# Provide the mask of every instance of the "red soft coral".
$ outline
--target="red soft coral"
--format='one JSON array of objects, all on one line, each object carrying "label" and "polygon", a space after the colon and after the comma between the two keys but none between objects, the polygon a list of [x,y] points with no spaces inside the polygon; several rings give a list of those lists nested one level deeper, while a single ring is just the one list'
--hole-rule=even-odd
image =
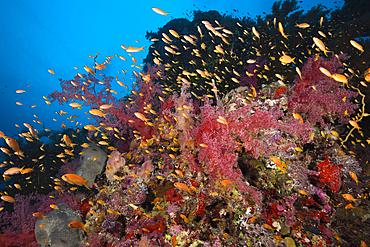
[{"label": "red soft coral", "polygon": [[318,170],[320,173],[316,178],[317,181],[323,186],[327,186],[334,192],[338,192],[342,184],[342,180],[340,176],[340,173],[343,167],[342,165],[337,165],[333,164],[326,156],[326,159],[318,164]]},{"label": "red soft coral", "polygon": [[309,58],[302,70],[302,80],[298,77],[294,80],[295,85],[292,90],[288,105],[290,110],[295,113],[299,113],[312,124],[320,123],[322,127],[328,126],[323,117],[327,115],[334,117],[336,116],[341,123],[348,121],[349,116],[351,115],[358,106],[350,102],[350,97],[354,97],[358,94],[343,88],[341,83],[336,82],[332,78],[325,75],[321,72],[319,68],[322,67],[326,69],[331,73],[342,73],[342,65],[339,59],[346,59],[347,57],[342,54],[337,57],[333,55],[330,61],[321,57],[317,58]]}]

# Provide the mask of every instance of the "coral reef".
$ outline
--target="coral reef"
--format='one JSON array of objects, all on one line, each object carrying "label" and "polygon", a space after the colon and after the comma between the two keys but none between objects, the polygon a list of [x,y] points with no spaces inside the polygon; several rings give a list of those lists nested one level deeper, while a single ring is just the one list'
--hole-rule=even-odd
[{"label": "coral reef", "polygon": [[[341,35],[331,28],[344,26],[336,18],[342,14],[336,11],[330,21],[322,15],[329,12],[318,5],[303,15],[294,0],[273,3],[272,14],[254,19],[230,17],[214,11],[194,13],[194,20],[174,19],[155,32],[147,33],[148,38],[153,38],[144,71],[134,72],[135,82],[128,96],[118,99],[114,95],[111,82],[115,79],[121,86],[125,86],[120,79],[97,73],[91,69],[71,80],[60,80],[62,91],[50,94],[49,99],[75,108],[90,107],[91,124],[84,126],[86,138],[76,138],[84,131],[78,128],[55,134],[52,138],[60,153],[53,155],[65,164],[46,186],[56,189],[48,195],[32,194],[11,196],[12,190],[2,192],[0,207],[3,206],[0,242],[8,234],[30,238],[37,219],[52,211],[49,206],[64,202],[79,214],[74,231],[81,234],[85,246],[346,246],[358,246],[369,237],[369,190],[368,146],[370,140],[362,123],[370,116],[366,111],[367,98],[362,89],[367,86],[367,75],[369,49],[368,42],[362,55],[353,55],[363,62],[354,61],[349,47],[338,48],[334,39]],[[4,135],[15,155],[7,149],[6,173],[4,179],[24,178],[27,174],[21,164],[24,155],[30,155],[20,140],[20,147]],[[76,176],[73,185],[59,179],[66,174],[82,175],[77,168],[76,148],[82,148],[81,159],[91,176]],[[44,147],[32,128],[22,136],[35,139],[37,149]],[[34,159],[32,176],[43,171],[39,159]],[[82,186],[87,178],[95,185],[87,189]],[[343,34],[348,40],[356,38],[349,32]],[[349,233],[348,226],[354,226],[354,234]],[[357,15],[355,23],[364,18]],[[8,247],[17,241],[9,240]],[[104,63],[111,63],[111,56]],[[311,37],[319,31],[319,37]]]}]

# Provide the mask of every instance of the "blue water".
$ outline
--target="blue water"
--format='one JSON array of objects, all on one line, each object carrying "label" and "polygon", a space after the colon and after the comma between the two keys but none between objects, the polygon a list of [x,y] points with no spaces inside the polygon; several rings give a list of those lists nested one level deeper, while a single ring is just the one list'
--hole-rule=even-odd
[{"label": "blue water", "polygon": [[[62,109],[68,111],[68,115],[81,115],[77,121],[87,124],[88,120],[77,110],[72,111],[69,106],[61,106],[55,103],[49,107],[42,97],[47,95],[56,90],[60,91],[59,78],[71,79],[79,72],[84,73],[83,66],[94,66],[93,59],[88,56],[100,53],[97,62],[103,62],[106,56],[125,55],[120,45],[145,47],[148,51],[149,43],[145,38],[146,31],[156,31],[173,18],[191,18],[192,10],[199,10],[204,11],[213,10],[237,16],[248,16],[253,18],[257,15],[271,14],[271,7],[274,1],[241,1],[237,0],[229,1],[156,1],[154,6],[152,1],[65,1],[34,1],[3,1],[0,5],[0,26],[1,30],[0,49],[1,53],[0,60],[0,130],[7,136],[12,136],[20,130],[15,124],[22,126],[24,122],[31,124],[35,128],[41,130],[42,126],[32,120],[37,120],[43,123],[46,129],[55,129],[60,127],[65,118],[54,113]],[[103,73],[116,77],[118,70],[128,70],[127,75],[123,77],[128,87],[132,83],[130,63],[115,58],[114,63]],[[338,2],[316,1],[306,0],[300,1],[299,6],[306,10],[319,3],[329,8],[341,7],[342,3]],[[152,12],[152,7],[156,7],[170,13],[167,17]],[[123,90],[118,84],[114,84],[113,89],[120,93],[119,97],[127,94],[127,90]],[[16,94],[14,91],[20,89],[27,90],[22,94]],[[140,56],[145,59],[147,51],[140,51]],[[75,126],[73,122],[65,121],[66,126]],[[49,68],[55,71],[54,75],[48,73]],[[14,102],[19,102],[24,105],[20,106]],[[29,107],[36,104],[35,108]],[[73,68],[79,67],[78,71]],[[53,121],[54,117],[58,122]]]}]

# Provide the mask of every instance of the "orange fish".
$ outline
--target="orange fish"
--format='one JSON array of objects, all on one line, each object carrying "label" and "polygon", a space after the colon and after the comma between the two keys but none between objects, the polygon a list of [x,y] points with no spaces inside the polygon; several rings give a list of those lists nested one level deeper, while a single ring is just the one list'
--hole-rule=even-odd
[{"label": "orange fish", "polygon": [[282,65],[286,65],[293,62],[294,64],[294,59],[296,58],[291,58],[291,57],[287,55],[284,55],[280,57],[279,60],[280,61]]},{"label": "orange fish", "polygon": [[7,154],[10,155],[11,155],[10,151],[6,148],[2,147],[0,147],[1,151],[2,151]]},{"label": "orange fish", "polygon": [[327,52],[331,52],[332,51],[328,51],[325,46],[323,42],[318,38],[317,37],[313,37],[313,40],[316,46],[322,51],[323,51],[326,56],[327,56]]},{"label": "orange fish", "polygon": [[306,23],[302,23],[300,24],[296,24],[295,27],[301,28],[305,29],[303,28],[306,28],[310,27],[310,24]]},{"label": "orange fish", "polygon": [[356,183],[357,184],[358,184],[358,180],[357,175],[353,172],[350,171],[349,173],[352,178]]},{"label": "orange fish", "polygon": [[220,116],[219,116],[217,120],[219,123],[223,124],[228,125],[228,123],[224,117]]},{"label": "orange fish", "polygon": [[345,206],[345,209],[348,209],[346,210],[350,209],[354,209],[355,207],[351,204],[349,204]]},{"label": "orange fish", "polygon": [[27,92],[24,90],[16,90],[15,93],[19,93],[17,94],[22,93]]},{"label": "orange fish", "polygon": [[54,189],[60,192],[63,192],[62,188],[59,186],[55,186]]},{"label": "orange fish", "polygon": [[[364,72],[364,79],[368,82],[370,82],[370,68],[368,69]],[[364,83],[360,83],[364,86],[366,87],[368,86]]]},{"label": "orange fish", "polygon": [[23,155],[23,154],[22,150],[21,152],[19,146],[16,140],[13,139],[8,137],[5,137],[5,140],[9,147],[10,147],[15,151],[17,155]]},{"label": "orange fish", "polygon": [[303,119],[300,114],[296,113],[293,113],[293,117],[296,119],[300,119],[300,120],[299,124],[303,124],[304,123]]},{"label": "orange fish", "polygon": [[112,209],[109,209],[106,211],[114,215],[121,215],[121,213]]},{"label": "orange fish", "polygon": [[76,145],[78,144],[73,144],[71,140],[68,135],[64,134],[63,137],[63,141],[68,145],[66,146],[74,147],[72,146]]},{"label": "orange fish", "polygon": [[299,193],[303,195],[308,196],[308,194],[303,190],[298,190]]},{"label": "orange fish", "polygon": [[335,81],[343,83],[343,86],[345,83],[348,87],[348,81],[346,76],[339,74],[335,73],[331,75],[333,76],[332,77]]},{"label": "orange fish", "polygon": [[182,177],[184,177],[183,172],[180,170],[179,169],[175,169],[176,174]]},{"label": "orange fish", "polygon": [[101,205],[106,206],[106,203],[102,200],[100,199],[96,202],[99,203]]},{"label": "orange fish", "polygon": [[161,15],[164,15],[166,16],[170,13],[166,13],[162,10],[158,8],[154,7],[153,6],[152,10],[157,13]]},{"label": "orange fish", "polygon": [[254,26],[253,25],[252,30],[253,34],[259,39],[260,39],[260,36],[258,32]]},{"label": "orange fish", "polygon": [[4,173],[4,175],[12,175],[17,174],[21,172],[23,168],[15,167],[14,167],[7,169]]},{"label": "orange fish", "polygon": [[303,150],[299,147],[295,147],[294,149],[299,152],[303,152]]},{"label": "orange fish", "polygon": [[42,213],[36,212],[37,213],[33,213],[33,216],[37,218],[46,220],[46,217],[48,216],[44,216]]},{"label": "orange fish", "polygon": [[93,180],[86,180],[81,176],[74,174],[66,174],[62,176],[62,179],[67,182],[71,184],[79,185],[80,186],[84,185],[86,188],[90,189],[86,183]]},{"label": "orange fish", "polygon": [[181,214],[180,213],[180,217],[183,218],[185,223],[188,223],[189,221],[185,215]]},{"label": "orange fish", "polygon": [[68,225],[68,227],[72,228],[83,229],[86,233],[86,227],[83,222],[79,221],[72,221],[74,222],[70,222]]},{"label": "orange fish", "polygon": [[71,109],[77,108],[81,108],[82,105],[78,103],[74,103],[76,102],[68,104],[73,108]]},{"label": "orange fish", "polygon": [[357,204],[356,200],[358,200],[359,199],[354,199],[354,197],[352,195],[348,194],[344,194],[341,196],[344,196],[342,197],[348,201],[352,202],[352,201],[356,203]]},{"label": "orange fish", "polygon": [[331,133],[333,136],[338,137],[339,137],[339,133],[333,130],[332,129]]},{"label": "orange fish", "polygon": [[143,50],[144,51],[146,50],[142,47],[145,47],[143,46],[139,48],[130,46],[125,50],[128,52],[138,52]]},{"label": "orange fish", "polygon": [[266,229],[274,231],[274,228],[271,226],[265,223],[264,225],[263,223],[263,225]]},{"label": "orange fish", "polygon": [[364,51],[363,47],[354,40],[350,40],[351,45],[357,49],[361,51],[361,55]]},{"label": "orange fish", "polygon": [[146,228],[142,228],[143,231],[150,233],[150,232],[151,231]]},{"label": "orange fish", "polygon": [[15,203],[15,199],[9,196],[3,195],[5,196],[1,196],[1,199],[10,203]]},{"label": "orange fish", "polygon": [[104,104],[99,107],[99,108],[103,110],[108,109],[113,106],[108,104]]},{"label": "orange fish", "polygon": [[284,38],[288,39],[287,35],[284,33],[284,30],[281,22],[279,22],[278,25],[279,31]]},{"label": "orange fish", "polygon": [[107,67],[103,64],[105,63],[98,64],[97,62],[95,67],[94,65],[94,67],[95,69],[102,70],[106,68]]},{"label": "orange fish", "polygon": [[178,182],[177,182],[173,184],[175,185],[174,186],[179,189],[184,191],[188,191],[190,194],[190,190],[188,186],[182,183]]},{"label": "orange fish", "polygon": [[349,122],[354,128],[359,129],[360,129],[360,128],[356,121],[353,120],[349,120]]},{"label": "orange fish", "polygon": [[171,34],[172,35],[177,38],[181,38],[180,37],[176,31],[171,29],[169,31]]},{"label": "orange fish", "polygon": [[248,218],[248,223],[252,223],[259,217],[254,216],[256,217],[253,217],[249,219]]},{"label": "orange fish", "polygon": [[145,122],[149,120],[141,113],[137,112],[136,113],[135,111],[134,115],[141,120]]},{"label": "orange fish", "polygon": [[98,127],[91,125],[85,125],[84,128],[89,131],[99,131],[100,129],[100,127]]},{"label": "orange fish", "polygon": [[54,71],[50,69],[47,71],[52,74],[54,74]]},{"label": "orange fish", "polygon": [[155,198],[153,202],[150,203],[153,204],[154,204],[159,201],[160,198],[158,196],[157,198]]},{"label": "orange fish", "polygon": [[52,209],[59,210],[58,206],[53,204],[49,205]]},{"label": "orange fish", "polygon": [[106,118],[106,115],[108,114],[105,114],[99,110],[97,109],[93,109],[89,110],[89,113],[93,115]]},{"label": "orange fish", "polygon": [[276,235],[277,236],[274,236],[275,239],[279,241],[283,241],[285,240],[281,237]]},{"label": "orange fish", "polygon": [[220,182],[220,186],[221,185],[225,187],[232,185],[234,182],[234,181],[227,180],[223,180]]},{"label": "orange fish", "polygon": [[285,162],[281,161],[278,157],[274,156],[270,156],[270,159],[274,162],[278,169],[279,170],[283,172],[284,174],[286,171],[287,166],[286,166]]},{"label": "orange fish", "polygon": [[332,74],[326,69],[322,67],[320,67],[319,70],[324,74],[329,77],[332,77]]},{"label": "orange fish", "polygon": [[94,76],[95,73],[91,68],[86,65],[85,64],[84,68],[87,72],[93,74]]}]

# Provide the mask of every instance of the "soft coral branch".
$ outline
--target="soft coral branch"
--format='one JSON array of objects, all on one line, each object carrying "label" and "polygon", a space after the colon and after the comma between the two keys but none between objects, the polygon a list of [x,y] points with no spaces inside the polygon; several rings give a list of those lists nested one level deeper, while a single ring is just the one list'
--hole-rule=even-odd
[{"label": "soft coral branch", "polygon": [[328,123],[324,120],[325,116],[333,117],[337,117],[340,123],[347,122],[350,116],[358,106],[350,101],[351,98],[357,96],[357,93],[348,90],[341,86],[342,84],[337,82],[320,71],[320,66],[326,69],[331,73],[343,73],[342,65],[339,59],[346,59],[347,57],[343,54],[338,56],[334,56],[329,60],[319,57],[317,59],[313,57],[308,59],[302,70],[302,80],[298,76],[295,81],[295,85],[292,90],[289,101],[289,107],[292,112],[299,113],[312,124],[320,123],[322,127],[326,127]]}]

